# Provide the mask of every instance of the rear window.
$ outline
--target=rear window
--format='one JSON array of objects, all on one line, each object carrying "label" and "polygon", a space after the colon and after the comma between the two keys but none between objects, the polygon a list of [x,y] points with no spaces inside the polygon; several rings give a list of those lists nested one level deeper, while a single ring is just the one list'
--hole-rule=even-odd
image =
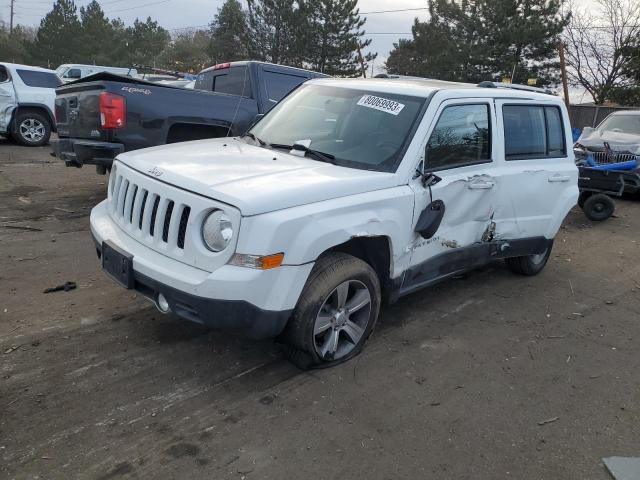
[{"label": "rear window", "polygon": [[28,86],[32,87],[53,88],[58,88],[61,84],[60,79],[53,73],[18,69],[17,72],[23,82]]},{"label": "rear window", "polygon": [[505,155],[507,160],[517,160],[562,157],[566,156],[565,134],[560,111],[557,107],[526,105],[504,105],[503,110],[503,116],[505,143]]},{"label": "rear window", "polygon": [[273,103],[277,103],[300,84],[307,80],[307,78],[302,76],[286,74],[265,70],[264,71],[265,86],[268,100]]}]

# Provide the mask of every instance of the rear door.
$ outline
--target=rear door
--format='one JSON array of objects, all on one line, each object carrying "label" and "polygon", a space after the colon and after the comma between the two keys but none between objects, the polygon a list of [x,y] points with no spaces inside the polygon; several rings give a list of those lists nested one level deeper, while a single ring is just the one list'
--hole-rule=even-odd
[{"label": "rear door", "polygon": [[494,149],[496,124],[492,99],[465,99],[448,101],[441,104],[435,117],[436,121],[429,134],[425,149],[425,171],[434,173],[440,180],[429,188],[425,188],[419,180],[412,183],[416,196],[414,219],[415,224],[431,204],[439,203],[445,214],[433,238],[424,239],[417,232],[412,246],[411,267],[405,278],[403,289],[405,293],[415,288],[486,262],[489,254],[482,247],[482,242],[490,240],[500,181],[496,174]]},{"label": "rear door", "polygon": [[535,100],[505,100],[495,101],[499,124],[498,131],[500,138],[498,143],[501,159],[501,176],[504,180],[500,195],[501,210],[497,219],[499,230],[505,238],[554,237],[566,212],[562,211],[568,200],[577,194],[577,170],[570,152],[569,123],[567,115],[556,102]]},{"label": "rear door", "polygon": [[16,97],[11,76],[6,66],[0,65],[0,131],[6,132],[9,126],[12,113],[16,105]]}]

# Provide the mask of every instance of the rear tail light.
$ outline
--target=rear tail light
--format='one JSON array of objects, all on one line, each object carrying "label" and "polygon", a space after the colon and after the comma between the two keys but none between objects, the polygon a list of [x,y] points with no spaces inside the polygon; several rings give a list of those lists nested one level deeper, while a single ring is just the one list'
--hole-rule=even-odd
[{"label": "rear tail light", "polygon": [[126,124],[126,102],[124,97],[107,92],[102,92],[99,97],[99,104],[101,127],[105,129],[115,129],[124,127]]}]

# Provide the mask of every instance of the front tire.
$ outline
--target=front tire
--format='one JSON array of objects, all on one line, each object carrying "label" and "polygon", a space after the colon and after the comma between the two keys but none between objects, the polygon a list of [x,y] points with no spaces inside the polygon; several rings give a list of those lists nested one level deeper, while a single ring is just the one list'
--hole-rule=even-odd
[{"label": "front tire", "polygon": [[547,263],[551,253],[553,244],[551,241],[546,250],[540,254],[508,258],[505,260],[508,267],[511,271],[517,274],[527,276],[533,276],[538,274],[543,270]]},{"label": "front tire", "polygon": [[23,113],[19,113],[16,117],[14,131],[12,135],[16,142],[22,145],[35,147],[45,145],[49,140],[51,133],[51,124],[48,118],[41,113],[28,111]]},{"label": "front tire", "polygon": [[319,258],[305,286],[292,317],[282,337],[285,343],[285,351],[289,359],[302,369],[332,366],[348,360],[358,354],[375,327],[379,312],[381,300],[381,290],[378,276],[371,266],[358,258],[342,253],[331,253]]}]

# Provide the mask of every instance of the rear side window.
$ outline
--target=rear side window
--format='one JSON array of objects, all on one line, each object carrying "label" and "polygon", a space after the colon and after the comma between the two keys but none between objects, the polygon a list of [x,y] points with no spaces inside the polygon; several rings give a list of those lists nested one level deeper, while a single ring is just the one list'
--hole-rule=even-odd
[{"label": "rear side window", "polygon": [[503,110],[503,117],[505,140],[505,152],[506,160],[515,160],[560,157],[566,156],[566,148],[564,130],[561,113],[558,107],[537,106],[529,105],[504,105]]},{"label": "rear side window", "polygon": [[246,67],[232,67],[232,68],[221,70],[213,77],[213,90],[214,92],[247,97],[251,97],[251,89],[249,76]]},{"label": "rear side window", "polygon": [[195,89],[240,96],[251,98],[252,94],[250,78],[246,67],[233,67],[225,69],[212,70],[199,74],[194,87]]},{"label": "rear side window", "polygon": [[24,84],[31,87],[56,88],[61,85],[61,81],[54,73],[46,72],[34,71],[18,69],[17,72]]},{"label": "rear side window", "polygon": [[307,80],[306,77],[264,70],[263,72],[265,81],[265,86],[268,100],[272,103],[276,103],[278,102],[299,85]]},{"label": "rear side window", "polygon": [[442,112],[430,137],[426,149],[426,163],[428,170],[439,170],[491,161],[491,137],[489,104],[470,104],[468,105],[454,105],[446,107]]}]

